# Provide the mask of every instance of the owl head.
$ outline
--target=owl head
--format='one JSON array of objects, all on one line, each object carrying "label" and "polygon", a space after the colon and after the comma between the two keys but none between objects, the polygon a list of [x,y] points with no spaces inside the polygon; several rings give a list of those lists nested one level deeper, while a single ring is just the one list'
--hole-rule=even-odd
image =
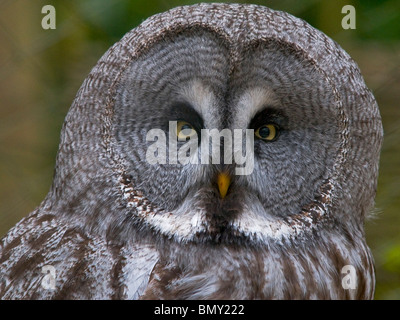
[{"label": "owl head", "polygon": [[[373,298],[375,282],[373,260],[365,239],[363,223],[373,203],[377,181],[379,154],[383,133],[378,107],[353,60],[332,40],[305,22],[286,13],[254,5],[226,4],[200,4],[176,8],[149,18],[111,47],[99,61],[81,86],[64,122],[52,187],[42,204],[13,228],[0,242],[0,298],[160,299],[311,299]],[[350,273],[347,279],[342,276],[343,270]]]},{"label": "owl head", "polygon": [[[153,16],[128,33],[103,56],[83,84],[67,116],[62,135],[53,187],[48,197],[48,205],[62,207],[63,215],[77,214],[88,220],[86,228],[124,241],[150,234],[179,243],[230,243],[256,245],[310,236],[333,221],[351,230],[362,228],[362,222],[373,203],[377,179],[379,152],[382,139],[381,120],[376,102],[364,83],[358,67],[339,45],[305,22],[286,13],[254,5],[218,4],[200,4],[175,9]],[[81,201],[89,194],[92,201]]]}]

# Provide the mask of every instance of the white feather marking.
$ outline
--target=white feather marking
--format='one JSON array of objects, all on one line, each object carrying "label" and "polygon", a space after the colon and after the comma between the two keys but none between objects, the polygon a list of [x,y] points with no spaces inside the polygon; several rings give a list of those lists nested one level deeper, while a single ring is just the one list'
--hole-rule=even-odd
[{"label": "white feather marking", "polygon": [[125,294],[128,300],[138,299],[145,289],[148,283],[151,272],[158,260],[158,253],[152,246],[142,246],[139,248],[131,247],[123,249],[121,253],[125,257],[125,262],[121,274],[123,277],[122,281],[126,286]]},{"label": "white feather marking", "polygon": [[[289,239],[300,236],[316,227],[318,220],[327,215],[328,207],[332,200],[332,196],[334,188],[332,183],[328,183],[326,188],[320,193],[323,200],[310,204],[308,210],[283,218],[265,214],[263,215],[247,207],[244,214],[240,215],[236,220],[231,223],[230,227],[239,233],[257,242],[263,242],[271,240],[280,242],[285,239]],[[149,200],[131,193],[131,188],[127,186],[121,190],[124,192],[124,198],[129,199],[126,207],[132,207],[136,208],[137,215],[156,230],[169,237],[179,241],[185,242],[195,240],[197,234],[207,232],[207,223],[205,217],[205,212],[199,209],[191,207],[185,202],[173,213],[162,212],[150,204]]]},{"label": "white feather marking", "polygon": [[275,107],[279,105],[279,101],[274,93],[271,89],[263,87],[256,87],[248,90],[240,97],[238,104],[236,115],[236,119],[235,124],[237,128],[247,128],[251,120],[258,112],[262,110],[267,106],[271,107]]},{"label": "white feather marking", "polygon": [[215,97],[211,89],[204,84],[199,80],[193,80],[179,92],[186,101],[190,101],[190,103],[197,112],[201,115],[207,128],[217,128],[217,116],[215,113],[218,108],[212,108],[213,105],[215,105],[216,101]]}]

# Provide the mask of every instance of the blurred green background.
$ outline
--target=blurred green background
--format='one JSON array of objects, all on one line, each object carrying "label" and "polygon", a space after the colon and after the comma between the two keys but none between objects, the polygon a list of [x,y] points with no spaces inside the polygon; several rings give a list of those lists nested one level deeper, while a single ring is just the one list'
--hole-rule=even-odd
[{"label": "blurred green background", "polygon": [[[105,51],[128,31],[151,15],[179,5],[196,3],[196,1],[102,0],[45,0],[0,0],[0,238],[12,226],[36,207],[44,198],[50,187],[62,123],[78,89],[86,76]],[[274,9],[286,11],[305,20],[338,42],[357,62],[369,87],[373,92],[379,104],[384,125],[385,137],[381,158],[379,184],[374,218],[368,221],[366,225],[368,243],[372,249],[376,262],[377,280],[376,299],[400,299],[400,79],[400,0],[357,1],[325,0],[282,1],[272,0],[267,1],[242,1],[265,5]],[[344,30],[341,26],[342,15],[341,8],[347,4],[353,5],[356,10],[356,30]],[[43,15],[40,10],[49,3],[56,8],[56,30],[43,30],[41,26]]]}]

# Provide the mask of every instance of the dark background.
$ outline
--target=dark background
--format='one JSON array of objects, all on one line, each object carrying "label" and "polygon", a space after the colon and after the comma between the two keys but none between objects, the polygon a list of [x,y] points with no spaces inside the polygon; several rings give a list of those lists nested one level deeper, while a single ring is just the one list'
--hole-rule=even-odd
[{"label": "dark background", "polygon": [[[127,32],[151,15],[184,4],[193,4],[197,1],[103,0],[0,0],[0,238],[12,226],[36,207],[43,200],[51,184],[62,123],[79,87],[91,69],[107,49]],[[400,291],[400,89],[400,0],[354,1],[328,0],[272,1],[234,1],[261,4],[274,9],[286,11],[305,20],[338,42],[353,58],[358,64],[369,88],[373,91],[380,107],[385,132],[385,136],[380,165],[380,173],[374,218],[366,222],[367,239],[376,260],[377,282],[376,299],[400,299]],[[340,11],[345,4],[352,4],[356,10],[356,30],[342,30],[341,22],[344,15]],[[42,7],[49,4],[56,8],[56,30],[42,30],[41,21],[44,16],[41,12]]]}]

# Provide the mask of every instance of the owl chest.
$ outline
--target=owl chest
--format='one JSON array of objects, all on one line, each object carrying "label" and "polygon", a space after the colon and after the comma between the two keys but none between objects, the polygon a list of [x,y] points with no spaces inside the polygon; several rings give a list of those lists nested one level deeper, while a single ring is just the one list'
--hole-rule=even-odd
[{"label": "owl chest", "polygon": [[[189,252],[174,259],[156,263],[150,276],[148,284],[140,299],[217,299],[221,300],[238,299],[340,299],[369,298],[373,293],[373,275],[368,273],[363,278],[363,269],[355,270],[359,276],[356,289],[349,290],[342,286],[343,275],[339,271],[344,264],[356,265],[355,263],[347,260],[338,252],[333,252],[324,259],[319,259],[315,256],[301,250],[297,250],[296,254],[287,254],[283,252],[248,250],[233,251],[227,248],[223,250],[208,250],[201,254]],[[355,253],[350,250],[345,256],[347,257]],[[339,266],[334,266],[339,262]]]},{"label": "owl chest", "polygon": [[268,276],[265,272],[265,268],[262,259],[243,259],[239,260],[235,257],[227,260],[226,256],[219,259],[205,263],[204,258],[199,258],[197,262],[191,261],[184,266],[176,264],[166,263],[157,263],[153,270],[147,287],[140,299],[219,299],[223,300],[228,299],[265,299],[265,286]]}]

